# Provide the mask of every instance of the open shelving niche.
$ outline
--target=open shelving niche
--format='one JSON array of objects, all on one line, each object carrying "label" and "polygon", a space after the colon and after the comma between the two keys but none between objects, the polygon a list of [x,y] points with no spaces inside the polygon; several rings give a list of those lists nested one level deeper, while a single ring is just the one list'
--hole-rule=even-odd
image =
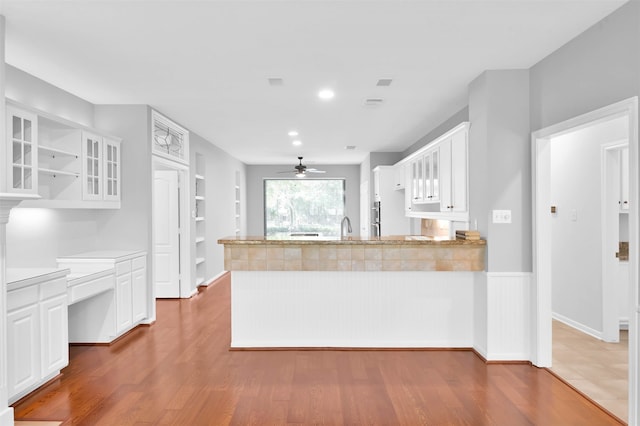
[{"label": "open shelving niche", "polygon": [[235,220],[235,232],[236,236],[240,236],[241,230],[241,200],[240,195],[241,197],[240,190],[240,172],[236,170],[235,175],[235,204],[234,208]]},{"label": "open shelving niche", "polygon": [[194,201],[195,207],[194,214],[195,228],[195,286],[207,285],[205,281],[206,277],[206,230],[205,216],[206,210],[206,199],[205,195],[206,183],[205,177],[206,169],[204,155],[196,153],[195,158],[195,173],[194,177],[195,183]]},{"label": "open shelving niche", "polygon": [[[39,199],[23,201],[20,207],[63,208],[120,208],[120,157],[119,153],[120,139],[46,112],[34,109],[14,101],[8,101],[7,106],[8,118],[14,127],[23,123],[18,130],[25,126],[25,140],[13,138],[13,145],[21,143],[25,146],[20,151],[24,158],[12,158],[13,168],[21,171],[20,182],[13,175],[13,187],[39,195]],[[87,171],[83,169],[86,153],[83,152],[83,141],[89,131],[98,141],[99,151],[94,160],[99,163],[98,173],[94,173],[94,182],[97,187],[96,196],[88,197],[82,181],[87,178]],[[104,166],[108,168],[110,176],[102,175],[103,164],[103,146],[110,148],[107,152],[111,154],[111,158]],[[108,194],[103,194],[104,189]]]},{"label": "open shelving niche", "polygon": [[41,116],[38,122],[38,135],[39,139],[38,154],[38,192],[44,199],[67,200],[77,199],[82,190],[81,186],[82,158],[81,152],[82,134],[81,129]]}]

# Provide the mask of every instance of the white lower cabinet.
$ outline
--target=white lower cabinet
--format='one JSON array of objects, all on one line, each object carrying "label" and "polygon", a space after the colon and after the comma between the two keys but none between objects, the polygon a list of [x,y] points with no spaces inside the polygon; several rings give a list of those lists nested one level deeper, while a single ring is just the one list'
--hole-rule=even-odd
[{"label": "white lower cabinet", "polygon": [[40,378],[40,349],[38,308],[37,299],[35,304],[8,313],[8,391],[10,398],[32,388]]},{"label": "white lower cabinet", "polygon": [[147,284],[146,273],[146,257],[142,257],[145,262],[144,267],[132,270],[132,298],[133,320],[134,323],[138,323],[148,317],[147,303],[147,298],[148,296],[146,282]]},{"label": "white lower cabinet", "polygon": [[46,274],[29,275],[20,270],[20,279],[11,278],[14,271],[7,270],[8,279],[7,292],[7,386],[9,403],[13,403],[57,375],[69,363],[68,346],[67,283],[65,276],[69,271],[56,271]]},{"label": "white lower cabinet", "polygon": [[117,300],[116,305],[116,311],[117,325],[116,332],[118,335],[132,327],[132,287],[131,272],[127,273],[116,277],[116,296]]},{"label": "white lower cabinet", "polygon": [[40,303],[40,323],[42,350],[41,366],[42,376],[45,377],[55,373],[68,365],[69,356],[68,333],[68,316],[67,295],[65,291],[65,294]]},{"label": "white lower cabinet", "polygon": [[147,317],[147,296],[146,255],[127,260],[116,263],[116,277],[117,313],[116,315],[118,323],[117,330],[118,334],[123,332],[138,324]]},{"label": "white lower cabinet", "polygon": [[[95,279],[80,283],[71,282],[69,295],[71,304],[70,319],[71,341],[77,343],[110,343],[146,319],[148,315],[149,296],[147,278],[147,260],[146,252],[138,251],[95,251],[56,259],[59,266],[71,269],[73,275],[80,275],[82,271],[99,270],[110,273],[110,276],[96,276]],[[96,290],[91,292],[89,287]]]}]

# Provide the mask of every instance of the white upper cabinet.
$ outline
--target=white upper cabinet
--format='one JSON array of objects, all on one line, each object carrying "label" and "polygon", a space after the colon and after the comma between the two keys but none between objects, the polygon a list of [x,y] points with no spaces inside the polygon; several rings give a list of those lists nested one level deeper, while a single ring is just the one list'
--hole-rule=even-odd
[{"label": "white upper cabinet", "polygon": [[414,204],[418,204],[424,202],[424,156],[419,156],[411,161],[410,165],[411,173],[411,199]]},{"label": "white upper cabinet", "polygon": [[405,193],[405,211],[407,216],[463,221],[468,220],[468,147],[467,149],[469,123],[465,122],[457,126],[419,150],[397,163],[394,167],[398,170],[404,167],[409,172],[405,179],[406,184]]},{"label": "white upper cabinet", "polygon": [[97,131],[41,111],[32,111],[28,108],[17,106],[13,101],[7,107],[8,150],[7,157],[7,189],[12,192],[39,195],[40,199],[23,201],[20,207],[79,208],[119,208],[121,187],[121,143],[118,138],[102,135]]},{"label": "white upper cabinet", "polygon": [[7,158],[10,163],[7,168],[7,188],[9,192],[15,192],[29,194],[37,194],[38,189],[37,156],[37,115],[8,105],[7,110]]},{"label": "white upper cabinet", "polygon": [[107,138],[103,139],[104,178],[103,199],[111,201],[120,201],[120,173],[120,142],[113,139]]},{"label": "white upper cabinet", "polygon": [[403,163],[395,166],[394,169],[394,183],[393,190],[401,190],[405,189],[406,181],[406,165]]},{"label": "white upper cabinet", "polygon": [[459,132],[441,143],[440,148],[442,154],[441,161],[442,178],[441,183],[441,211],[446,212],[466,212],[468,208],[467,203],[467,132]]},{"label": "white upper cabinet", "polygon": [[425,192],[424,201],[431,203],[440,201],[440,180],[439,176],[440,172],[440,151],[439,147],[435,147],[435,148],[426,153],[424,157],[424,184]]},{"label": "white upper cabinet", "polygon": [[102,137],[93,134],[88,132],[83,132],[82,152],[83,160],[83,176],[82,195],[84,200],[102,200],[102,162],[103,158],[102,141]]}]

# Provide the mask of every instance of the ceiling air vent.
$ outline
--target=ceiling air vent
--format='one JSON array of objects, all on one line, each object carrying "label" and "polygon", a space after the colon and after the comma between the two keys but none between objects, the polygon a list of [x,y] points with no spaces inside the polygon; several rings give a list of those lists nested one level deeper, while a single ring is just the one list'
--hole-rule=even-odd
[{"label": "ceiling air vent", "polygon": [[346,148],[344,149],[349,150],[355,150],[356,148],[356,146],[354,145],[349,145],[344,147]]},{"label": "ceiling air vent", "polygon": [[365,99],[364,104],[366,106],[372,107],[376,107],[380,105],[384,102],[383,99],[379,98],[367,98],[369,99]]},{"label": "ceiling air vent", "polygon": [[283,82],[284,83],[282,78],[268,78],[268,82],[270,86],[283,86]]},{"label": "ceiling air vent", "polygon": [[376,86],[390,86],[392,82],[392,79],[379,79],[377,83],[376,82]]}]

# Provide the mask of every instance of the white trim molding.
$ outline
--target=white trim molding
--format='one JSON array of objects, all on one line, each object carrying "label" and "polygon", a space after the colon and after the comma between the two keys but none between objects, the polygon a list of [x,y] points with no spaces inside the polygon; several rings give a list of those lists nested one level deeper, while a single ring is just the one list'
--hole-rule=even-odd
[{"label": "white trim molding", "polygon": [[[605,121],[624,116],[628,116],[629,172],[629,279],[630,286],[629,299],[636,307],[640,302],[638,279],[638,267],[640,263],[638,244],[640,240],[638,206],[640,199],[639,187],[638,104],[638,97],[635,96],[539,130],[532,133],[532,159],[533,263],[533,273],[531,285],[531,360],[538,367],[551,367],[552,343],[551,321],[552,317],[551,240],[551,221],[549,213],[551,180],[550,175],[550,147],[552,138]],[[640,319],[637,311],[632,313],[629,324],[629,424],[640,424],[640,416],[638,398],[640,391],[639,365],[640,361],[638,333],[640,326]]]}]

